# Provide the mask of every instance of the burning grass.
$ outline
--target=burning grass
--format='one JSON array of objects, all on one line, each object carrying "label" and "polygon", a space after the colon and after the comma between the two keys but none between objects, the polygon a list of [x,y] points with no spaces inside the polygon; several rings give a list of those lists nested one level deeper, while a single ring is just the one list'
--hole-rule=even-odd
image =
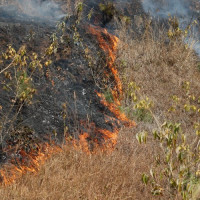
[{"label": "burning grass", "polygon": [[61,152],[63,150],[58,146],[54,145],[50,146],[47,142],[38,146],[37,150],[31,150],[33,151],[27,153],[25,150],[20,150],[18,153],[19,158],[16,158],[11,161],[11,164],[10,162],[6,164],[0,169],[1,181],[3,185],[7,186],[11,184],[28,172],[37,173],[48,158],[49,158],[53,155]]},{"label": "burning grass", "polygon": [[71,200],[78,199],[126,199],[150,199],[149,195],[144,190],[143,186],[140,181],[141,177],[140,171],[146,171],[147,165],[151,163],[148,158],[151,152],[147,150],[147,147],[139,147],[135,137],[134,130],[122,130],[120,134],[117,146],[115,151],[108,155],[100,152],[94,155],[89,155],[70,147],[66,147],[64,152],[51,158],[41,169],[36,176],[28,174],[14,184],[0,190],[1,200],[14,199],[16,200],[21,199],[30,199],[34,200],[39,199],[57,199],[61,200],[67,199]]},{"label": "burning grass", "polygon": [[[144,186],[141,181],[142,174],[147,173],[154,162],[154,153],[161,151],[158,143],[152,141],[150,137],[146,145],[139,145],[136,139],[136,133],[143,131],[150,132],[160,126],[154,121],[147,121],[138,120],[138,124],[137,128],[127,128],[120,131],[114,151],[107,153],[100,150],[94,154],[86,154],[78,149],[71,146],[65,146],[62,152],[51,158],[47,162],[35,176],[29,173],[8,187],[0,189],[0,195],[5,199],[92,199],[156,199],[152,196],[150,186]],[[168,106],[171,106],[170,96],[176,92],[183,98],[185,98],[181,83],[191,78],[195,87],[198,87],[198,75],[191,72],[198,72],[196,66],[196,57],[192,50],[184,48],[184,44],[177,42],[166,46],[164,40],[154,40],[151,35],[146,36],[140,40],[132,39],[122,30],[119,35],[119,37],[123,43],[119,43],[119,56],[117,62],[120,70],[120,74],[124,91],[124,100],[122,104],[125,111],[132,109],[135,103],[127,96],[128,83],[135,82],[142,88],[140,90],[141,98],[144,94],[149,96],[154,102],[154,109],[155,117],[161,123],[166,116],[171,120],[175,119],[183,122],[183,128],[187,125],[188,135],[192,128],[191,121],[195,119],[191,114],[189,118],[186,113],[178,114],[179,110],[176,112],[168,112]],[[87,150],[88,146],[87,139],[89,134],[85,133],[80,136],[80,142],[83,149]],[[108,139],[111,135],[115,140],[116,135],[103,131],[104,136]],[[169,199],[169,194],[164,193],[161,199]],[[106,106],[112,110],[114,108],[104,100],[102,103],[107,103]],[[122,66],[123,61],[127,62],[127,66]],[[164,167],[164,165],[160,165],[160,172]],[[164,187],[166,182],[161,181]],[[193,93],[199,91],[192,89]],[[164,81],[167,76],[169,81]],[[175,198],[181,199],[180,195]]]},{"label": "burning grass", "polygon": [[[104,106],[104,111],[102,111],[102,115],[107,117],[107,121],[105,123],[109,124],[110,129],[102,128],[93,122],[86,121],[80,120],[80,124],[84,130],[79,130],[77,138],[73,138],[70,142],[74,144],[77,149],[82,150],[88,154],[93,153],[99,150],[104,151],[111,151],[114,149],[117,142],[117,136],[121,125],[121,121],[127,126],[135,126],[135,123],[131,121],[120,111],[119,106],[120,106],[119,99],[122,94],[121,82],[118,75],[118,72],[115,65],[114,66],[116,49],[118,41],[117,37],[108,33],[106,30],[99,27],[94,28],[90,27],[90,34],[97,37],[98,42],[100,47],[105,54],[106,59],[106,63],[110,79],[114,80],[114,88],[112,89],[112,93],[114,98],[114,102],[110,103],[106,102],[104,95],[97,92],[96,98],[97,96],[101,99],[100,103]],[[17,148],[16,152],[9,153],[6,154],[11,157],[9,162],[0,170],[0,176],[2,180],[3,184],[7,185],[13,182],[24,174],[29,171],[33,172],[37,172],[40,168],[40,167],[47,158],[53,154],[61,150],[58,146],[45,143],[45,145],[41,142],[38,148],[33,151],[25,151],[24,146]],[[13,59],[18,56],[15,50],[10,47],[13,52]],[[112,116],[106,116],[107,111],[108,109]],[[24,93],[23,92],[24,87],[20,87],[20,93]],[[1,71],[2,73],[7,70],[8,66]],[[26,96],[21,100],[21,102],[26,101]],[[68,145],[69,140],[67,136],[65,139]],[[24,68],[26,69],[28,63],[24,63]],[[11,62],[9,68],[13,67]],[[26,52],[24,49],[23,57]],[[20,63],[16,63],[16,65],[20,65]],[[6,152],[8,149],[4,148]],[[10,163],[13,166],[9,166]],[[76,139],[79,138],[79,141]],[[53,83],[53,87],[55,86]]]},{"label": "burning grass", "polygon": [[[116,66],[114,64],[116,58],[115,54],[119,40],[116,36],[113,35],[108,33],[106,29],[103,29],[99,27],[95,27],[90,26],[89,29],[92,34],[96,36],[100,46],[105,53],[107,57],[107,65],[113,77],[114,75],[114,80],[116,85],[114,89],[114,94],[116,94],[115,97],[118,98],[120,94],[121,96],[122,94],[122,89],[121,80],[120,80]],[[104,36],[108,38],[106,39],[110,42],[108,43],[104,37]],[[117,91],[119,94],[118,96],[116,93]]]},{"label": "burning grass", "polygon": [[[145,133],[161,128],[160,124],[165,120],[177,121],[181,123],[183,129],[188,135],[192,134],[194,122],[198,118],[198,113],[186,113],[184,109],[179,105],[174,108],[171,99],[180,99],[184,102],[188,100],[188,91],[192,95],[199,96],[199,74],[197,66],[197,58],[193,51],[185,46],[179,39],[171,41],[166,39],[165,32],[156,33],[156,38],[152,29],[147,29],[142,37],[133,39],[132,36],[128,35],[125,29],[121,29],[118,33],[120,39],[108,33],[105,29],[94,27],[89,27],[90,32],[97,38],[100,46],[106,55],[107,66],[111,73],[115,86],[111,92],[113,96],[113,103],[107,102],[103,94],[96,93],[101,99],[101,103],[106,107],[120,120],[130,125],[135,125],[125,115],[121,113],[119,107],[125,110],[128,115],[131,113],[142,115],[148,115],[155,120],[143,121],[144,117],[139,117],[137,130],[129,128],[121,130],[118,137],[119,128],[111,131],[100,129],[91,123],[87,126],[97,134],[101,134],[104,139],[109,142],[107,146],[110,151],[105,152],[100,148],[95,148],[95,154],[90,154],[90,148],[89,144],[90,134],[86,132],[81,133],[79,137],[79,141],[73,141],[73,146],[64,146],[62,152],[50,158],[44,166],[38,171],[36,176],[31,176],[33,171],[25,168],[25,172],[31,171],[13,184],[5,188],[0,187],[0,195],[5,199],[116,199],[152,199],[150,188],[141,184],[141,178],[142,174],[148,172],[150,167],[155,162],[154,153],[160,151],[159,144],[155,142],[147,141],[147,145],[140,146],[137,142],[135,135],[140,132]],[[169,199],[172,195],[177,199],[181,199],[180,194],[162,193],[162,199]],[[162,186],[159,191],[168,190],[167,185],[165,180],[158,180]],[[118,53],[117,64],[119,68],[120,76],[118,73],[115,63],[116,56],[115,52],[118,44]],[[154,106],[150,112],[143,112],[151,106],[148,99],[152,99]],[[184,89],[185,85],[189,80],[191,84],[191,89],[186,91]],[[160,172],[167,165],[163,164],[159,168]],[[137,89],[136,85],[140,86],[140,91]],[[117,99],[123,99],[122,104]],[[4,171],[0,173],[4,178]],[[113,121],[108,116],[108,121]],[[128,89],[134,88],[133,92]],[[194,101],[195,106],[199,103]],[[108,38],[108,42],[103,38]],[[94,139],[96,145],[98,141]],[[142,99],[144,96],[149,98]],[[134,109],[138,109],[136,113]]]}]

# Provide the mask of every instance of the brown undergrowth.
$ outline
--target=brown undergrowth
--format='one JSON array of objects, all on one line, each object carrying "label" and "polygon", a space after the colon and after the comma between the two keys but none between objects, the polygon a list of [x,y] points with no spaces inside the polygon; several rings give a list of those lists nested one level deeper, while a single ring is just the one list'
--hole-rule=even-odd
[{"label": "brown undergrowth", "polygon": [[151,161],[149,158],[152,152],[150,152],[146,146],[139,146],[135,138],[134,130],[128,129],[130,130],[122,130],[119,139],[116,150],[109,154],[100,153],[95,155],[88,155],[75,149],[70,147],[66,147],[64,152],[52,157],[38,173],[37,175],[28,174],[14,184],[0,190],[0,195],[2,200],[12,199],[19,200],[37,200],[41,199],[58,200],[64,200],[69,199],[73,200],[78,199],[105,199],[109,200],[114,199],[151,199],[149,194],[144,191],[144,187],[141,182],[141,171],[146,171]]},{"label": "brown undergrowth", "polygon": [[[190,95],[199,96],[200,87],[199,83],[200,73],[198,70],[198,60],[193,50],[187,47],[179,40],[170,41],[166,39],[165,33],[161,31],[156,39],[153,31],[147,32],[139,39],[128,35],[127,30],[122,28],[118,35],[121,42],[118,47],[119,54],[117,64],[120,70],[124,93],[122,109],[132,118],[137,119],[137,128],[121,129],[115,150],[109,154],[103,153],[88,155],[75,149],[67,146],[63,152],[51,158],[42,168],[37,175],[28,174],[13,184],[5,188],[0,187],[0,195],[2,200],[13,199],[34,199],[59,199],[86,199],[90,200],[97,199],[99,200],[104,199],[156,199],[157,197],[151,195],[151,190],[148,186],[144,186],[141,181],[142,174],[148,172],[154,161],[154,154],[159,148],[159,144],[148,139],[146,145],[140,145],[136,139],[136,133],[143,131],[151,132],[155,129],[158,129],[165,120],[168,120],[181,123],[182,129],[186,132],[189,137],[194,131],[194,124],[199,114],[193,112],[189,113],[179,104],[175,106],[173,103],[175,96],[183,102],[188,102],[188,95],[186,89],[187,82],[190,82]],[[143,106],[152,106],[152,113],[145,112],[135,107],[137,101],[142,101],[140,100],[145,99]],[[157,199],[174,199],[173,196],[165,193]],[[198,107],[198,102],[194,100],[193,104]],[[177,200],[182,198],[175,195]],[[132,87],[132,92],[128,89]],[[138,91],[137,87],[141,88]],[[163,169],[161,164],[160,169]]]},{"label": "brown undergrowth", "polygon": [[160,199],[198,199],[200,194],[199,187],[199,160],[200,156],[199,151],[199,133],[198,129],[200,109],[199,108],[200,86],[199,82],[200,74],[198,67],[198,58],[190,45],[184,44],[183,40],[185,30],[180,30],[176,18],[169,18],[169,29],[173,36],[167,34],[167,30],[155,25],[152,27],[148,21],[144,21],[144,34],[139,37],[127,34],[128,29],[121,27],[118,33],[120,42],[118,50],[118,65],[122,80],[124,93],[122,110],[124,110],[130,118],[134,118],[138,125],[135,131],[137,139],[140,143],[144,143],[149,140],[153,144],[147,150],[155,152],[149,159],[155,160],[149,167],[149,175],[143,174],[143,181],[146,185],[149,181],[152,187],[151,192],[155,197],[161,195]]},{"label": "brown undergrowth", "polygon": [[[123,84],[124,95],[123,98],[124,103],[123,108],[129,115],[129,117],[137,118],[139,116],[131,115],[131,112],[137,100],[146,99],[146,96],[152,103],[152,111],[156,117],[161,123],[166,120],[178,121],[182,123],[184,129],[190,134],[193,130],[194,122],[198,115],[188,114],[184,109],[178,106],[175,111],[172,107],[174,106],[173,102],[175,97],[178,97],[182,102],[186,102],[188,97],[184,86],[189,82],[189,94],[200,97],[200,85],[199,81],[200,77],[200,72],[198,66],[198,58],[192,48],[192,44],[189,48],[181,39],[171,40],[167,37],[166,30],[157,26],[153,28],[144,20],[144,23],[147,28],[144,34],[138,38],[133,36],[135,34],[127,34],[127,29],[120,27],[120,31],[116,33],[119,34],[119,40],[121,41],[118,46],[118,56],[117,63]],[[153,124],[151,119],[144,119],[138,118],[144,128],[144,122],[151,122],[147,124],[152,128]],[[134,99],[130,98],[131,87],[136,93],[137,98],[134,103]],[[198,105],[197,100],[193,104]],[[129,86],[131,82],[134,86]]]}]

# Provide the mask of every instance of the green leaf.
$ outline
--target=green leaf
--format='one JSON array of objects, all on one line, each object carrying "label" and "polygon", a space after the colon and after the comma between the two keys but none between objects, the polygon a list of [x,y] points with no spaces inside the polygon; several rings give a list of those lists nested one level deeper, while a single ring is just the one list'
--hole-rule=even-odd
[{"label": "green leaf", "polygon": [[142,174],[142,181],[146,186],[149,180],[149,176],[145,174]]}]

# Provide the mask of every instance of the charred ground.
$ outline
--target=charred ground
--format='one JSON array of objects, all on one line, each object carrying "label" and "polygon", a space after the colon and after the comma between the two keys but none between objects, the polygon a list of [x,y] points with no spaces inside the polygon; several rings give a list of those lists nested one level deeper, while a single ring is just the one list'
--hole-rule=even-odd
[{"label": "charred ground", "polygon": [[[67,9],[67,18],[62,19],[63,23],[57,24],[53,15],[49,14],[49,18],[42,18],[29,11],[22,12],[23,6],[19,9],[9,7],[13,12],[8,12],[8,7],[1,7],[1,49],[3,53],[0,61],[1,93],[0,104],[2,124],[1,135],[2,147],[0,177],[5,185],[12,183],[27,171],[36,172],[41,169],[37,176],[32,179],[30,174],[0,191],[4,199],[20,198],[35,199],[41,198],[56,199],[78,199],[82,198],[91,199],[155,199],[150,194],[159,195],[163,199],[181,199],[187,195],[197,196],[199,188],[199,134],[200,130],[199,119],[199,59],[192,48],[185,45],[181,37],[184,31],[176,19],[169,18],[156,19],[150,16],[151,12],[144,14],[141,4],[136,0],[118,1],[85,1],[83,6],[75,1],[57,1],[62,10]],[[198,1],[185,1],[189,11],[186,16],[192,16],[199,21]],[[137,121],[137,127],[129,130],[122,129],[117,141],[118,129],[124,125],[132,124],[121,111],[125,111],[128,117]],[[65,150],[59,155],[53,156],[45,166],[39,167],[53,154],[61,151],[60,145]],[[15,60],[19,66],[13,64],[13,55],[19,55],[21,60]],[[170,6],[184,1],[176,1],[168,0]],[[101,151],[106,144],[112,151]],[[187,17],[178,14],[179,19],[185,19],[188,23]],[[167,34],[170,30],[175,34],[175,38]],[[70,145],[62,145],[63,142],[72,143],[75,149]],[[157,0],[154,7],[165,1]],[[155,9],[155,16],[163,11]],[[90,156],[76,149],[86,151]],[[116,64],[121,74],[117,73]],[[25,90],[25,97],[20,93]],[[101,152],[96,153],[96,146]],[[34,62],[37,67],[33,70]],[[147,145],[138,145],[143,142]],[[140,182],[141,176],[144,184]],[[31,76],[32,80],[26,79]]]},{"label": "charred ground", "polygon": [[[32,99],[29,103],[16,97],[16,66],[9,68],[7,72],[1,74],[0,96],[0,104],[2,108],[0,115],[2,120],[1,129],[1,163],[21,157],[20,150],[22,149],[28,152],[37,149],[36,145],[46,141],[54,140],[60,144],[66,136],[78,139],[81,134],[87,133],[86,139],[92,151],[94,143],[102,144],[112,136],[102,134],[103,130],[113,133],[123,124],[108,107],[101,103],[102,99],[96,94],[112,91],[116,84],[115,79],[108,66],[108,55],[100,48],[98,38],[89,31],[89,26],[91,26],[85,16],[88,11],[93,7],[95,11],[91,23],[94,29],[99,25],[98,32],[100,33],[102,28],[101,37],[108,46],[114,45],[110,34],[103,32],[102,26],[111,26],[110,30],[113,31],[114,23],[114,14],[107,19],[107,13],[99,9],[99,2],[87,2],[88,7],[84,8],[84,12],[80,14],[78,10],[72,15],[61,18],[63,28],[58,31],[58,21],[51,17],[48,19],[35,16],[30,16],[23,12],[15,5],[6,5],[0,6],[0,51],[8,53],[11,46],[18,53],[23,46],[26,50],[25,56],[31,56],[27,61],[27,67],[33,61],[32,56],[35,52],[43,65],[50,60],[50,64],[41,70],[37,69],[32,74],[32,69],[26,69],[26,76],[31,76],[32,83],[31,84],[35,91]],[[10,65],[13,59],[2,59],[1,70]],[[47,56],[47,51],[52,44],[56,46],[56,52]],[[119,91],[116,89],[115,93],[119,95]],[[116,9],[112,6],[111,10]]]}]

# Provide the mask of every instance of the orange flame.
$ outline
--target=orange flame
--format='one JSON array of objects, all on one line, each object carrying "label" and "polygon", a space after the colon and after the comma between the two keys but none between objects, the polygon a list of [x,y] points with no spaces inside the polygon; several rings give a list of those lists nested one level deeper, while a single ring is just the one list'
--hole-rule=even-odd
[{"label": "orange flame", "polygon": [[22,149],[19,153],[20,158],[21,156],[21,160],[19,159],[13,159],[11,162],[11,164],[4,165],[4,166],[0,171],[0,178],[1,182],[5,185],[8,185],[12,183],[17,179],[19,178],[24,174],[28,172],[36,173],[38,171],[48,158],[54,154],[62,151],[60,147],[53,145],[55,146],[51,146],[47,143],[43,143],[37,151],[33,151],[28,154],[23,150]]},{"label": "orange flame", "polygon": [[[80,122],[80,124],[85,127],[84,128],[88,130],[88,133],[85,132],[79,135],[79,140],[73,139],[71,143],[72,143],[75,148],[83,151],[89,154],[94,154],[99,151],[99,150],[108,152],[110,150],[112,151],[114,148],[117,142],[117,138],[118,132],[119,130],[115,128],[113,131],[110,131],[105,129],[101,129],[96,127],[95,123],[92,122],[90,123],[83,121]],[[111,122],[116,119],[113,117],[106,117],[109,119],[105,122]],[[69,142],[67,137],[66,139],[67,143],[70,143],[70,140]],[[97,139],[101,137],[101,142]],[[94,137],[90,136],[93,135],[94,135]],[[102,140],[103,138],[104,140],[103,142]],[[91,143],[91,147],[90,145]]]},{"label": "orange flame", "polygon": [[[127,125],[131,125],[135,126],[135,123],[127,118],[126,115],[121,112],[118,107],[121,105],[119,99],[117,92],[117,90],[121,96],[122,92],[122,84],[120,79],[118,73],[116,66],[114,65],[116,57],[115,53],[117,49],[117,45],[119,41],[119,39],[115,36],[107,32],[107,31],[108,30],[93,26],[89,26],[89,29],[92,34],[96,36],[98,41],[99,41],[99,45],[108,56],[107,61],[108,66],[111,72],[114,76],[115,84],[116,82],[116,86],[113,91],[112,89],[112,94],[114,98],[114,103],[110,103],[106,101],[105,96],[97,92],[97,94],[101,99],[101,103],[106,107],[108,107],[111,112],[115,114],[116,117],[120,120],[127,123],[125,124]],[[103,34],[107,37],[109,41],[106,41],[103,36]]]},{"label": "orange flame", "polygon": [[[115,52],[117,48],[117,44],[119,40],[116,36],[113,35],[108,33],[106,29],[104,29],[97,27],[93,26],[89,26],[89,30],[92,34],[96,36],[99,43],[100,48],[102,48],[104,52],[108,55],[107,60],[107,64],[110,70],[112,75],[114,76],[115,84],[116,84],[113,90],[112,89],[112,94],[114,98],[114,103],[111,103],[107,102],[103,94],[101,94],[96,91],[97,95],[101,99],[101,103],[106,107],[114,114],[116,118],[123,122],[127,126],[136,126],[135,122],[132,121],[127,118],[125,114],[121,112],[119,108],[120,104],[119,97],[122,93],[122,87],[121,80],[120,80],[116,66],[114,65],[116,57]],[[94,128],[96,129],[92,131],[95,131],[96,135],[101,134],[105,141],[105,145],[100,147],[103,151],[106,150],[113,149],[117,142],[117,136],[119,131],[116,127],[112,132],[107,130]],[[84,133],[78,137],[81,139],[79,143],[83,150],[87,152],[90,152],[87,139],[88,138],[90,137],[88,133]],[[107,122],[111,122],[113,121],[112,117],[106,117],[108,118]],[[107,40],[108,41],[105,40],[103,36],[106,36]],[[95,126],[95,125],[91,123],[91,125]],[[115,125],[113,124],[113,127],[117,126]]]},{"label": "orange flame", "polygon": [[101,99],[101,103],[111,111],[115,116],[115,117],[123,122],[125,122],[125,125],[128,126],[134,126],[136,125],[135,122],[128,119],[125,114],[120,111],[118,107],[119,106],[117,103],[117,105],[114,103],[110,103],[106,101],[105,97],[101,94],[97,92],[97,94]]},{"label": "orange flame", "polygon": [[[118,72],[115,65],[114,65],[116,57],[115,52],[117,48],[117,44],[119,40],[116,36],[113,35],[108,33],[106,29],[104,29],[97,27],[89,26],[89,30],[92,34],[96,36],[99,43],[100,48],[102,48],[104,52],[108,55],[107,60],[107,64],[111,72],[114,77],[115,83],[116,83],[116,87],[113,92],[115,98],[117,99],[116,91],[118,91],[121,96],[122,92],[122,86],[121,81],[119,77]],[[108,37],[109,43],[103,38],[103,34]]]},{"label": "orange flame", "polygon": [[[107,56],[107,65],[110,71],[114,78],[115,85],[112,91],[114,102],[112,103],[107,102],[103,94],[96,92],[98,96],[101,100],[101,103],[111,111],[116,117],[112,117],[105,115],[105,122],[113,124],[113,131],[97,128],[95,124],[93,123],[80,122],[81,124],[86,126],[87,130],[93,133],[97,137],[93,139],[90,134],[85,132],[79,135],[79,140],[72,139],[72,143],[75,148],[80,149],[87,153],[94,153],[99,150],[108,152],[113,150],[117,142],[117,138],[119,130],[116,126],[120,124],[114,124],[114,122],[120,123],[116,119],[116,118],[121,121],[127,126],[135,126],[135,123],[131,121],[127,118],[125,114],[121,113],[119,108],[120,104],[119,97],[122,93],[122,85],[115,65],[114,65],[116,57],[115,52],[117,48],[117,44],[119,40],[116,36],[108,33],[106,29],[95,27],[89,26],[89,30],[92,34],[96,36],[100,46]],[[5,185],[11,184],[17,179],[21,177],[24,174],[28,172],[36,173],[41,167],[48,158],[54,154],[62,151],[61,147],[54,145],[49,145],[48,142],[40,145],[37,151],[36,150],[28,153],[22,150],[19,153],[21,160],[12,159],[11,164],[4,165],[4,167],[0,169],[0,181]],[[104,144],[99,145],[98,136],[104,139]],[[88,140],[91,140],[93,145],[96,145],[92,148],[92,152]],[[69,144],[69,140],[66,136],[66,143]],[[107,40],[105,40],[103,36],[106,36]]]},{"label": "orange flame", "polygon": [[89,134],[88,133],[84,133],[80,135],[79,138],[80,142],[79,140],[79,145],[82,149],[83,150],[86,152],[90,152],[87,139],[89,136]]}]

